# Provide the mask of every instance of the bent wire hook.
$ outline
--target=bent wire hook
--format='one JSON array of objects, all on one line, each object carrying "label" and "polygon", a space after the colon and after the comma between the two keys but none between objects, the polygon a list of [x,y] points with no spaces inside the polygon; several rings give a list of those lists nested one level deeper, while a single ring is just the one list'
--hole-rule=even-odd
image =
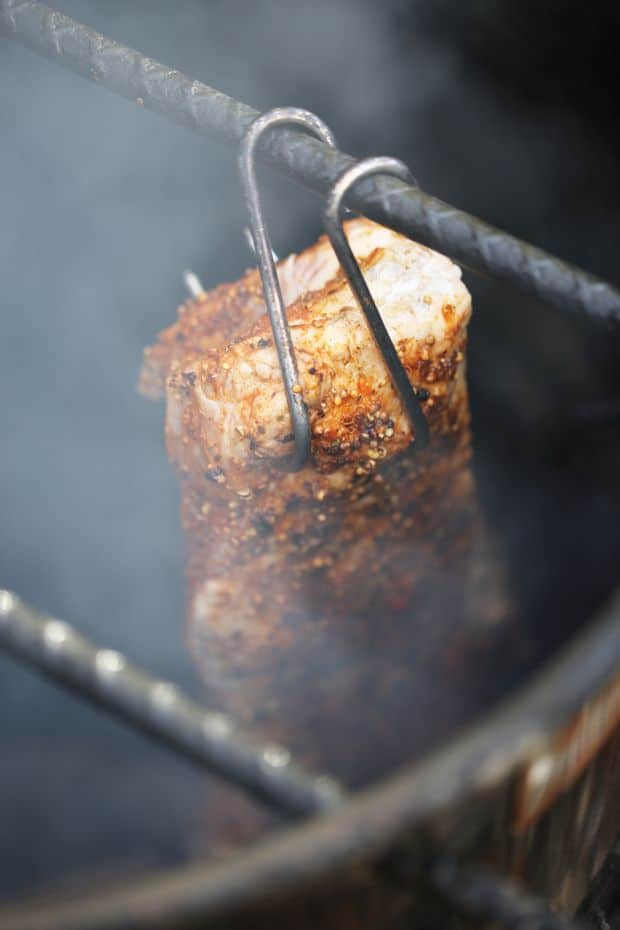
[{"label": "bent wire hook", "polygon": [[283,377],[288,406],[292,420],[295,450],[292,460],[288,464],[291,470],[299,470],[309,456],[311,433],[307,410],[302,396],[296,359],[269,236],[262,213],[255,169],[255,150],[260,137],[269,129],[277,125],[290,124],[301,126],[335,149],[335,140],[329,128],[313,113],[299,108],[276,108],[258,117],[250,126],[243,138],[239,163],[242,184],[249,213],[251,230],[267,308]]},{"label": "bent wire hook", "polygon": [[427,445],[429,440],[429,428],[418,398],[375,303],[346,237],[342,224],[343,200],[349,189],[365,178],[378,174],[391,175],[410,184],[416,183],[406,165],[398,159],[387,157],[375,157],[360,161],[344,172],[335,183],[329,193],[324,211],[324,226],[337,257],[386,363],[394,386],[400,397],[413,428],[413,441],[419,450]]}]

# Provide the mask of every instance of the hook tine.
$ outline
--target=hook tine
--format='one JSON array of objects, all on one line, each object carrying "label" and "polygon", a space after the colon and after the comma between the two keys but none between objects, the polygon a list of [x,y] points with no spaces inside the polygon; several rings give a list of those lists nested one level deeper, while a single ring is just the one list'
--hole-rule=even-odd
[{"label": "hook tine", "polygon": [[205,293],[205,290],[201,280],[196,273],[189,269],[186,269],[183,273],[183,282],[190,296],[195,299],[198,298]]},{"label": "hook tine", "polygon": [[272,247],[262,213],[255,169],[255,151],[260,138],[269,129],[277,125],[290,124],[301,126],[330,146],[335,147],[335,140],[329,128],[315,115],[308,111],[296,108],[277,108],[258,117],[249,127],[242,142],[239,164],[242,184],[249,213],[251,233],[254,245],[266,303],[283,377],[287,400],[293,427],[295,450],[290,466],[293,471],[302,467],[310,452],[311,432],[307,411],[302,395],[293,343],[285,312],[283,299],[274,260]]},{"label": "hook tine", "polygon": [[[254,242],[253,236],[251,230],[249,226],[243,226],[243,234],[249,249],[256,258],[256,248]],[[279,259],[277,254],[273,248],[271,248],[271,253],[273,261],[277,263]]]},{"label": "hook tine", "polygon": [[328,196],[324,212],[324,225],[335,253],[369,325],[370,329],[387,365],[393,384],[399,394],[413,428],[413,441],[419,450],[427,445],[429,440],[429,427],[414,389],[411,384],[386,327],[381,317],[346,237],[342,223],[343,200],[350,188],[369,176],[380,174],[391,175],[410,184],[416,183],[406,165],[398,159],[386,157],[364,159],[346,170],[334,184]]}]

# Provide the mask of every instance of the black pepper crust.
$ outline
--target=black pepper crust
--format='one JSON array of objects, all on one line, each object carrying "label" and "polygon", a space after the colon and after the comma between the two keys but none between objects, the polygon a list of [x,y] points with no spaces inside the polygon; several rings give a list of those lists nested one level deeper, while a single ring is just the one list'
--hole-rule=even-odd
[{"label": "black pepper crust", "polygon": [[[311,410],[312,461],[297,474],[286,473],[277,460],[260,455],[261,425],[251,425],[248,461],[226,462],[207,432],[199,389],[214,368],[228,363],[230,347],[243,340],[254,349],[271,346],[268,320],[254,317],[261,286],[255,271],[236,284],[222,286],[198,301],[189,302],[176,323],[147,354],[146,377],[165,374],[168,405],[167,445],[181,483],[182,519],[187,538],[188,639],[212,701],[289,745],[311,765],[325,766],[352,785],[363,784],[412,757],[420,725],[414,709],[428,700],[429,685],[460,666],[458,643],[466,637],[469,651],[483,648],[488,632],[506,615],[501,577],[484,569],[488,561],[470,465],[471,442],[465,370],[466,324],[449,302],[440,308],[448,336],[445,341],[402,342],[396,346],[423,406],[431,432],[430,447],[417,454],[378,385],[361,377],[355,394],[331,393]],[[318,292],[303,295],[286,311],[290,321],[311,319],[316,308],[343,284],[339,275]],[[305,361],[304,373],[317,380],[327,376],[321,353]],[[379,250],[362,261],[363,269],[383,260]],[[348,728],[365,734],[364,741],[347,737]],[[283,431],[279,442],[287,446],[293,436]],[[444,725],[439,714],[435,726],[438,737]],[[184,332],[183,350],[178,350],[178,331]]]}]

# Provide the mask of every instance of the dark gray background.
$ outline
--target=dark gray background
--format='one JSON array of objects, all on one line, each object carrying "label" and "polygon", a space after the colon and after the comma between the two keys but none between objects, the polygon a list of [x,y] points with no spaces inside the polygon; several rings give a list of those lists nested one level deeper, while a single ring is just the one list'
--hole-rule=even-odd
[{"label": "dark gray background", "polygon": [[[170,321],[184,296],[180,272],[189,265],[209,284],[237,277],[250,261],[241,231],[246,219],[237,179],[236,152],[206,142],[0,39],[0,274],[2,301],[0,340],[0,583],[198,695],[199,687],[182,643],[182,545],[177,516],[177,491],[162,446],[162,410],[135,394],[143,347]],[[64,0],[57,8],[258,108],[292,104],[314,109],[333,127],[342,148],[358,155],[391,154],[405,158],[425,189],[611,279],[618,279],[614,56],[606,57],[617,18],[611,4],[592,5],[576,23],[569,4],[551,4],[543,19],[534,4],[361,2],[211,2],[156,0]],[[541,656],[600,603],[617,573],[617,449],[606,431],[585,435],[569,424],[550,432],[580,397],[594,401],[613,389],[617,357],[608,342],[497,286],[469,280],[476,298],[471,363],[477,466],[485,497],[521,580],[524,623],[540,626]],[[0,897],[21,893],[57,879],[71,883],[184,860],[202,847],[194,821],[205,813],[204,778],[23,670],[0,658]],[[275,247],[281,254],[305,246],[320,232],[317,200],[266,174],[266,206]],[[560,634],[541,622],[550,607],[565,619]]]}]

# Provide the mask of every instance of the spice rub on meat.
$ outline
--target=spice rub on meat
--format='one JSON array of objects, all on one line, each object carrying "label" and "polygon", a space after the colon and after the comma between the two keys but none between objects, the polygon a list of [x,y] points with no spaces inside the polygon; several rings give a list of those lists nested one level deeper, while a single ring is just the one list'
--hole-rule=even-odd
[{"label": "spice rub on meat", "polygon": [[[478,521],[470,466],[469,414],[465,374],[466,329],[472,304],[458,268],[446,258],[364,218],[346,223],[348,239],[430,424],[431,444],[420,453],[411,444],[412,430],[379,351],[326,238],[277,265],[299,368],[299,387],[308,410],[312,433],[311,459],[295,474],[282,468],[294,445],[282,377],[256,269],[234,284],[224,285],[180,307],[179,318],[146,353],[140,387],[151,396],[166,391],[166,445],[180,480],[188,557],[188,617],[191,645],[213,701],[285,742],[314,764],[323,764],[353,784],[364,782],[407,758],[416,735],[415,708],[447,660],[445,647],[468,626],[481,634],[501,616],[501,598],[480,612],[478,597],[484,574],[475,555]],[[436,710],[435,730],[442,735],[442,711]],[[350,735],[362,724],[364,740]]]}]

